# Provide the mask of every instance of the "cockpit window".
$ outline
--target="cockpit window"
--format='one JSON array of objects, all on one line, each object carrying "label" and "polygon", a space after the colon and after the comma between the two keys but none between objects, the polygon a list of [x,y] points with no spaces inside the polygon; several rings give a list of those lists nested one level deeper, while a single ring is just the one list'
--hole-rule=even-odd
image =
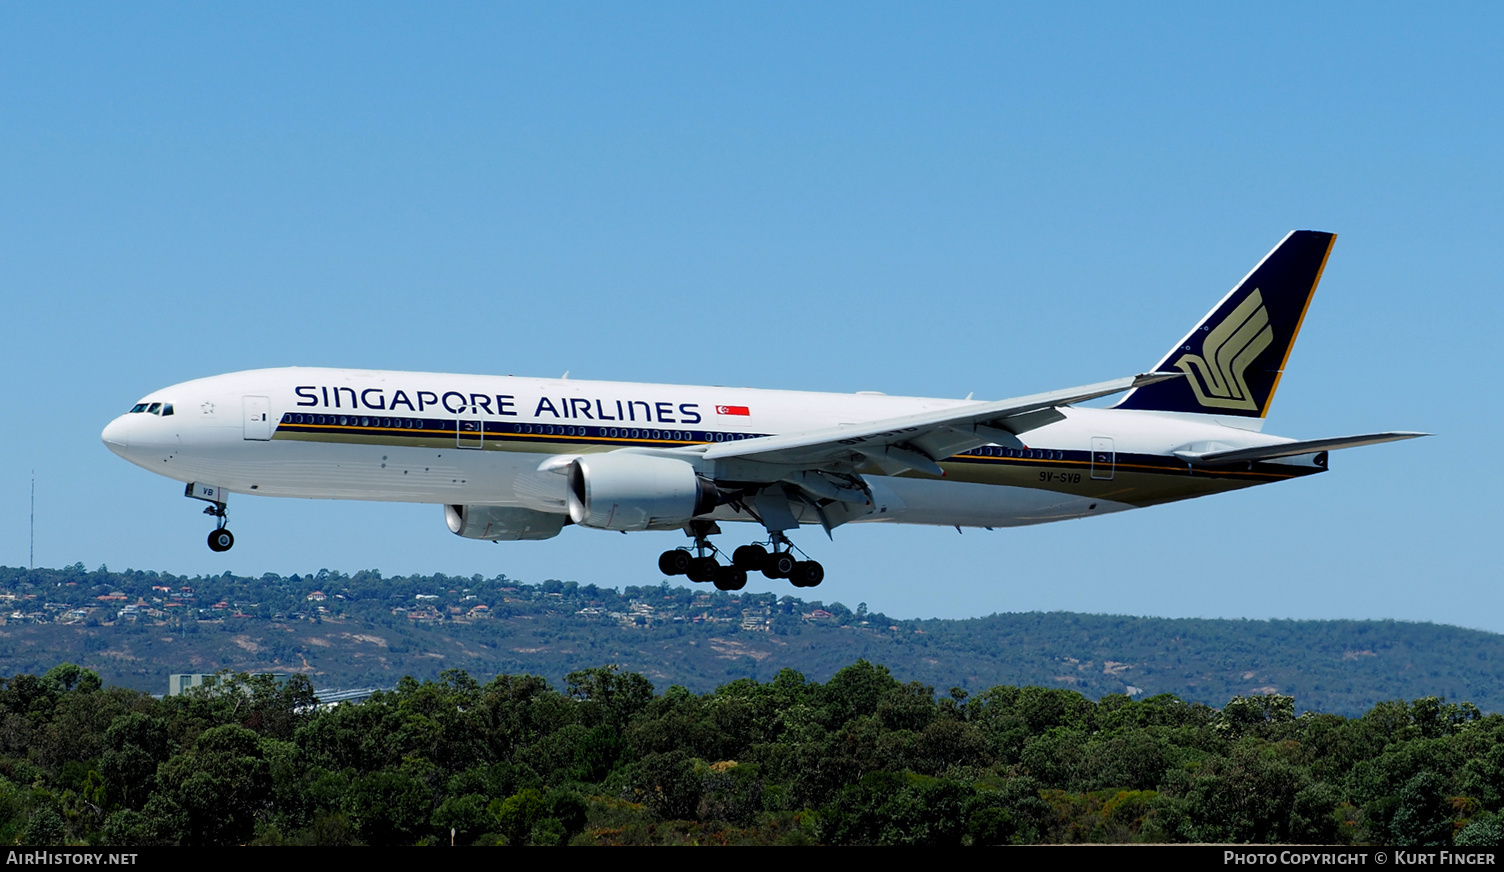
[{"label": "cockpit window", "polygon": [[144,403],[139,403],[132,407],[129,411],[129,413],[138,413],[146,411],[148,404]]},{"label": "cockpit window", "polygon": [[169,416],[174,414],[173,405],[170,403],[164,403],[161,412],[161,416]]},{"label": "cockpit window", "polygon": [[152,403],[147,409],[146,411],[151,414],[159,414],[161,409],[162,403]]}]

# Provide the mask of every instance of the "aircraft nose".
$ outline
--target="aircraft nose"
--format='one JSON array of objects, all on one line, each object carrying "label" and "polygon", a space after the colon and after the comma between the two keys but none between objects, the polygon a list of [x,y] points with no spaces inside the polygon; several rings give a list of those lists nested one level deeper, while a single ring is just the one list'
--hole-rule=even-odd
[{"label": "aircraft nose", "polygon": [[102,440],[109,449],[120,455],[130,445],[131,415],[122,415],[109,423],[101,433]]}]

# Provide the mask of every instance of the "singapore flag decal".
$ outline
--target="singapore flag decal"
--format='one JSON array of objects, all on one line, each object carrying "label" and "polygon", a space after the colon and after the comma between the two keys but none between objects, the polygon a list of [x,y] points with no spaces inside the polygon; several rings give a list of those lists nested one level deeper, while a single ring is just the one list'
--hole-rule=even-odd
[{"label": "singapore flag decal", "polygon": [[719,415],[728,416],[750,416],[749,407],[743,406],[716,405],[716,413]]}]

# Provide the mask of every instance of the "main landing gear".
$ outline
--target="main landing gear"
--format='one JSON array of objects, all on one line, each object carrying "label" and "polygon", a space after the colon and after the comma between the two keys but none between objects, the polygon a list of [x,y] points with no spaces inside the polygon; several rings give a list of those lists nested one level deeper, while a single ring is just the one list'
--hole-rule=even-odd
[{"label": "main landing gear", "polygon": [[664,552],[659,559],[659,569],[665,576],[686,575],[692,582],[713,582],[717,589],[731,591],[743,589],[749,572],[760,571],[769,579],[787,578],[797,587],[815,587],[824,580],[824,568],[815,560],[797,560],[794,556],[795,547],[782,532],[772,532],[767,544],[773,548],[771,552],[761,544],[742,545],[733,551],[729,565],[720,564],[714,556],[723,553],[708,540],[708,536],[722,532],[714,522],[696,521],[690,523],[689,534],[695,538],[693,550],[682,548]]}]

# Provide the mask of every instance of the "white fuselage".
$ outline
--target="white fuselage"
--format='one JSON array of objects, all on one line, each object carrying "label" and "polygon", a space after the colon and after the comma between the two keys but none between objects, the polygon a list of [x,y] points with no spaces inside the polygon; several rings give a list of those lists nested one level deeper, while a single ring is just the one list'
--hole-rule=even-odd
[{"label": "white fuselage", "polygon": [[[141,467],[179,481],[211,484],[228,492],[268,496],[518,507],[564,513],[566,479],[552,471],[557,459],[627,448],[644,453],[846,426],[971,405],[963,400],[447,374],[301,368],[249,371],[190,381],[154,392],[107,426],[102,437],[111,450]],[[1072,407],[1061,410],[1064,418],[1023,434],[1021,449],[992,445],[941,460],[944,478],[894,470],[863,474],[877,505],[857,520],[962,526],[1009,526],[1062,520],[1187,498],[1321,470],[1305,465],[1242,467],[1205,472],[1178,459],[1172,452],[1235,449],[1284,442],[1211,416]],[[736,477],[704,460],[700,472],[711,478]],[[713,516],[721,520],[751,520],[724,505]],[[801,512],[800,522],[815,523],[813,513]]]}]

